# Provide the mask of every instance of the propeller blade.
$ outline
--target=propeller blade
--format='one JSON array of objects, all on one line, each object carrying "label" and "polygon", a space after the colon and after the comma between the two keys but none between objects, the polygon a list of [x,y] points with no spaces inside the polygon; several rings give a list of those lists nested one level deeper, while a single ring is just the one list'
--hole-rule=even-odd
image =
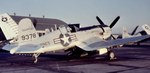
[{"label": "propeller blade", "polygon": [[116,39],[112,34],[111,36],[115,41]]},{"label": "propeller blade", "polygon": [[117,23],[120,18],[120,16],[118,16],[111,24],[109,27],[111,28]]},{"label": "propeller blade", "polygon": [[97,21],[100,23],[99,27],[101,28],[104,33],[105,31],[103,27],[108,25],[105,25],[101,19],[97,16],[96,17]]},{"label": "propeller blade", "polygon": [[104,28],[100,25],[98,26],[103,30],[101,31],[105,32]]},{"label": "propeller blade", "polygon": [[132,35],[134,35],[136,31],[139,26],[136,26],[136,27],[131,34]]},{"label": "propeller blade", "polygon": [[96,17],[97,21],[103,26],[105,26],[105,25],[102,21],[97,15]]}]

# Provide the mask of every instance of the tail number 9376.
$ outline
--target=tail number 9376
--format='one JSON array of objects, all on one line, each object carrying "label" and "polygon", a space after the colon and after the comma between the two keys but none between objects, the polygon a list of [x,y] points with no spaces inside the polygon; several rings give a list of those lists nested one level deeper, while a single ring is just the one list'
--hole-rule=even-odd
[{"label": "tail number 9376", "polygon": [[32,34],[23,35],[21,36],[22,40],[28,40],[36,38],[36,34],[34,33]]}]

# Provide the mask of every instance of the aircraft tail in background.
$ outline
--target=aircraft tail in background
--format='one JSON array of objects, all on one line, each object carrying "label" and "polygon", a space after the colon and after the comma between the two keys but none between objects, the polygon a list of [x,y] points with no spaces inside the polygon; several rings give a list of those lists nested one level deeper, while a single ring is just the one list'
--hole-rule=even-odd
[{"label": "aircraft tail in background", "polygon": [[133,37],[128,33],[126,28],[123,28],[123,31],[122,38],[126,38]]},{"label": "aircraft tail in background", "polygon": [[146,24],[145,23],[142,27],[147,34],[150,35],[150,26],[149,26]]},{"label": "aircraft tail in background", "polygon": [[6,40],[9,40],[15,38],[13,37],[17,37],[18,33],[18,24],[6,13],[2,14],[0,16],[0,27],[5,36]]}]

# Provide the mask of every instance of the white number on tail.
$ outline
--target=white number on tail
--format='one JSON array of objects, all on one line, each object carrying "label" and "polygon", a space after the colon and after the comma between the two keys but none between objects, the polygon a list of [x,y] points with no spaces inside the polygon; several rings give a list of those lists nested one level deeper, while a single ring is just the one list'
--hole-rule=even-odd
[{"label": "white number on tail", "polygon": [[34,32],[33,34],[23,35],[21,36],[22,40],[27,40],[31,39],[36,38],[36,34]]}]

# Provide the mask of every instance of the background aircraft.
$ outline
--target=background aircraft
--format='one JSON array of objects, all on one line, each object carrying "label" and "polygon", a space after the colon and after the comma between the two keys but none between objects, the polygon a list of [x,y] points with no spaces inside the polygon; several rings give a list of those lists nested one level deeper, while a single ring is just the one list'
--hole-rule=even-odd
[{"label": "background aircraft", "polygon": [[[115,38],[117,38],[117,39],[122,39],[123,37],[122,34],[113,34],[113,36],[115,36]],[[139,26],[136,26],[132,32],[132,33],[129,33],[132,36],[132,35],[135,35],[136,31]],[[123,29],[124,30],[124,29]],[[126,31],[127,31],[127,30]],[[123,31],[124,32],[124,31]]]},{"label": "background aircraft", "polygon": [[[124,37],[131,37],[136,36],[149,35],[149,31],[150,27],[146,24],[144,24],[143,26],[142,24],[142,28],[145,30],[142,30],[135,34],[134,32],[134,34],[130,34],[126,31],[128,30],[126,29],[122,32],[124,32]],[[146,43],[150,41],[150,38],[148,38],[143,40],[142,40],[138,42],[135,43],[138,45],[142,45],[139,43],[145,42]],[[136,32],[136,30],[134,31]],[[137,29],[137,28],[136,27],[136,29]]]}]

